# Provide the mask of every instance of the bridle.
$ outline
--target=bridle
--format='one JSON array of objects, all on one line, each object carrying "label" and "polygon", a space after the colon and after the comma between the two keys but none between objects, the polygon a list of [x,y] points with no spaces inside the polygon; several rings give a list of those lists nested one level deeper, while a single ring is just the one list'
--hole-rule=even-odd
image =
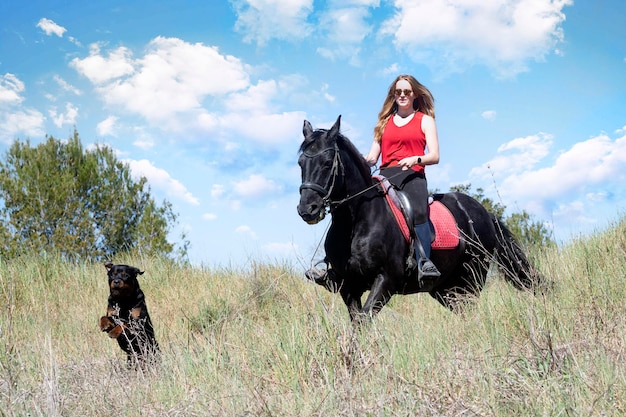
[{"label": "bridle", "polygon": [[[300,192],[305,189],[310,189],[319,193],[322,198],[322,201],[324,209],[331,213],[334,210],[341,205],[365,193],[370,190],[380,186],[376,183],[352,195],[346,197],[340,200],[331,200],[331,196],[337,183],[338,175],[344,176],[345,172],[343,163],[340,157],[339,149],[335,141],[334,146],[325,148],[313,154],[303,151],[301,154],[307,158],[317,157],[327,151],[334,150],[333,163],[330,175],[324,188],[318,184],[309,181],[303,182],[299,188]],[[399,174],[397,174],[389,178],[392,178]]]},{"label": "bridle", "polygon": [[[330,175],[325,186],[323,187],[316,183],[307,181],[302,183],[299,189],[301,193],[305,189],[310,189],[316,191],[322,197],[323,205],[326,208],[330,209],[337,206],[338,202],[333,202],[330,198],[336,185],[339,175],[344,176],[344,167],[340,157],[340,153],[336,142],[333,147],[327,147],[313,154],[303,151],[302,155],[307,158],[314,158],[328,151],[334,151],[333,160]],[[339,202],[339,203],[343,202],[343,200]]]}]

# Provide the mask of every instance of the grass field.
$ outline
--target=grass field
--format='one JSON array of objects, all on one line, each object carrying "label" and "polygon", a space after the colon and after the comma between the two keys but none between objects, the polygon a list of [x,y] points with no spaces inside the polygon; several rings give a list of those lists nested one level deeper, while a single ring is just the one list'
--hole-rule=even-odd
[{"label": "grass field", "polygon": [[251,262],[245,269],[184,267],[166,260],[136,256],[112,261],[134,265],[147,272],[140,278],[162,353],[160,366],[144,371],[126,371],[123,351],[98,328],[98,318],[105,313],[108,293],[105,266],[98,264],[71,264],[51,257],[25,257],[0,263],[0,416],[555,416],[626,416],[626,219],[605,232],[533,256],[539,268],[554,284],[552,292],[537,296],[515,290],[494,273],[476,304],[459,315],[449,312],[425,294],[395,297],[370,326],[354,333],[341,298],[303,280],[303,271],[290,265]]}]

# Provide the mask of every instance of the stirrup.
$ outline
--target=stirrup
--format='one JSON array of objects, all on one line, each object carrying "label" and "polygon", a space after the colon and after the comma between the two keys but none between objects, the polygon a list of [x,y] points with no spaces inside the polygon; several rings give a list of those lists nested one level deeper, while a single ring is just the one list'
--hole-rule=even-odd
[{"label": "stirrup", "polygon": [[421,280],[424,278],[429,279],[433,279],[437,278],[441,276],[441,274],[437,268],[431,260],[426,258],[421,258],[418,262],[418,279]]}]

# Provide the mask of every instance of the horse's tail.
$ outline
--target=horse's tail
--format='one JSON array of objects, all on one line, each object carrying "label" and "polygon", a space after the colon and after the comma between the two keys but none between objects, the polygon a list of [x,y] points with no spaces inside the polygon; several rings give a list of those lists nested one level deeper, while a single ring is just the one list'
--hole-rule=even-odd
[{"label": "horse's tail", "polygon": [[507,281],[520,290],[533,290],[535,293],[543,287],[545,280],[541,274],[529,261],[523,250],[510,231],[502,221],[495,216],[491,215],[495,228],[497,239],[497,245],[495,253],[496,260],[500,269],[504,274]]}]

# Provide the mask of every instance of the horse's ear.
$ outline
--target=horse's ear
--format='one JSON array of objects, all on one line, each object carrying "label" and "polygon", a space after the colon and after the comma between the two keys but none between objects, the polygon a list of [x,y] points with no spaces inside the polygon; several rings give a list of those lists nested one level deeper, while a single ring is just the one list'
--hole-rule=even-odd
[{"label": "horse's ear", "polygon": [[339,115],[335,123],[330,130],[330,136],[333,137],[337,135],[339,133],[340,129],[340,123],[341,115]]},{"label": "horse's ear", "polygon": [[313,129],[309,121],[305,120],[304,119],[303,134],[305,138],[306,138],[310,136],[313,132]]}]

